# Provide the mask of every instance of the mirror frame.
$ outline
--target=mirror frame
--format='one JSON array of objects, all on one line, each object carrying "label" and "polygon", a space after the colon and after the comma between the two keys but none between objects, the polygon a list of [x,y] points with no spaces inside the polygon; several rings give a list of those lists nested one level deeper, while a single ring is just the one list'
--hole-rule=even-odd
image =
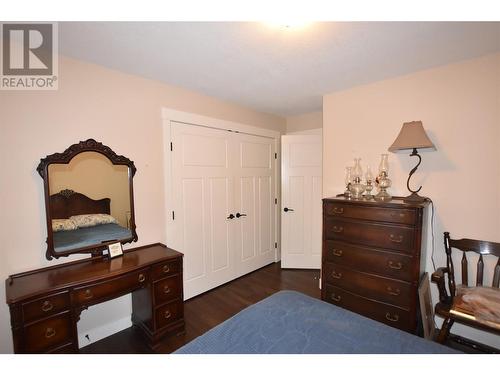
[{"label": "mirror frame", "polygon": [[[130,229],[133,236],[120,241],[122,244],[135,242],[139,239],[136,232],[133,187],[133,178],[136,172],[136,168],[134,162],[122,155],[118,155],[109,147],[93,139],[89,139],[72,145],[62,153],[55,153],[47,156],[41,160],[36,170],[40,175],[44,181],[44,188],[47,230],[47,243],[46,258],[49,260],[73,254],[92,254],[92,256],[99,256],[103,255],[103,250],[107,249],[107,243],[92,245],[59,252],[55,252],[53,240],[52,221],[50,210],[49,167],[52,164],[69,164],[72,159],[77,155],[81,153],[91,151],[99,153],[106,157],[115,165],[124,165],[128,167],[128,174],[131,218],[130,219]],[[109,241],[112,243],[117,241]]]}]

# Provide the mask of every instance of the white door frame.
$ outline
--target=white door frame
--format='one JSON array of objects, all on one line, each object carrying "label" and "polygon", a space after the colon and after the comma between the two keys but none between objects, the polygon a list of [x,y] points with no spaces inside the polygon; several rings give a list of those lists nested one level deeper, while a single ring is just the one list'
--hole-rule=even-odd
[{"label": "white door frame", "polygon": [[280,226],[281,178],[281,158],[280,141],[281,133],[270,129],[261,128],[239,123],[172,109],[163,107],[161,112],[163,133],[162,141],[163,145],[165,205],[166,237],[166,245],[169,246],[169,239],[173,237],[171,232],[173,224],[172,212],[173,190],[171,175],[172,175],[172,159],[169,140],[171,139],[171,122],[173,121],[192,125],[208,127],[216,129],[230,131],[271,138],[274,139],[274,143],[277,156],[274,161],[275,173],[275,195],[277,204],[275,204],[275,226],[274,241],[277,245],[275,249],[275,263],[281,259],[280,243],[281,239],[280,233]]}]

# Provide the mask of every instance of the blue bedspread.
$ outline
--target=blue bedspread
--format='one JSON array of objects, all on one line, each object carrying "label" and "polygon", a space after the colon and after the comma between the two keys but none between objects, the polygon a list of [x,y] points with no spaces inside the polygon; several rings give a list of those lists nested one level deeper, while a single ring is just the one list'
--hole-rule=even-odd
[{"label": "blue bedspread", "polygon": [[54,240],[54,248],[56,252],[58,252],[102,243],[103,241],[118,240],[130,238],[132,234],[130,230],[114,223],[112,224],[105,224],[81,228],[75,230],[54,232],[53,238]]},{"label": "blue bedspread", "polygon": [[330,304],[294,291],[281,291],[245,309],[226,321],[174,352],[176,354],[200,354],[204,353],[223,354],[229,353],[250,354],[282,353],[295,354],[307,353],[370,354],[392,353],[421,354],[439,353],[444,354],[457,352],[447,347],[410,334]]}]

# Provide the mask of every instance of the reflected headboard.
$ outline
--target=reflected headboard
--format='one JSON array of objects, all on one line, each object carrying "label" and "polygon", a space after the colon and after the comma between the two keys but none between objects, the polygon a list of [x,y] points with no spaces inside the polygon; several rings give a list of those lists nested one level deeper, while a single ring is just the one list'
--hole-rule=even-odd
[{"label": "reflected headboard", "polygon": [[72,190],[66,189],[50,196],[50,215],[51,219],[65,219],[75,215],[88,214],[98,214],[96,213],[110,214],[110,198],[105,198],[98,200],[94,200],[81,193],[75,192]]}]

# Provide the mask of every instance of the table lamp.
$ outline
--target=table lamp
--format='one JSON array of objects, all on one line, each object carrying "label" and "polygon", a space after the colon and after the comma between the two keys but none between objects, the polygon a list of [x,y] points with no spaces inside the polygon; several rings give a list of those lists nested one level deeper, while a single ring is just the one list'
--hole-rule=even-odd
[{"label": "table lamp", "polygon": [[423,202],[425,198],[418,195],[418,193],[422,187],[421,185],[417,190],[412,190],[409,184],[411,176],[414,174],[421,162],[421,156],[418,154],[417,149],[431,149],[435,151],[436,148],[425,132],[421,121],[414,121],[412,122],[404,123],[395,141],[388,149],[391,152],[396,152],[402,150],[413,150],[410,156],[417,156],[419,160],[416,166],[410,171],[407,183],[407,187],[411,194],[403,199],[404,202],[413,203]]}]

